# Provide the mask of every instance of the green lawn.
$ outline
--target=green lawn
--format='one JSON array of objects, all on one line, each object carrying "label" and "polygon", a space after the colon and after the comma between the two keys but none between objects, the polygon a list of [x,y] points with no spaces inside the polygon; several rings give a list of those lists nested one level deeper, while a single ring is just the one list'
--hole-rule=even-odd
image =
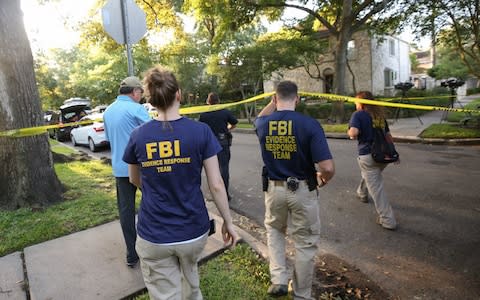
[{"label": "green lawn", "polygon": [[[15,251],[19,251],[28,246],[39,243],[112,221],[118,218],[115,191],[115,183],[110,166],[102,163],[96,159],[89,161],[74,161],[63,163],[55,163],[54,167],[58,177],[66,189],[63,196],[65,201],[43,209],[34,209],[24,208],[13,211],[0,211],[0,257]],[[53,152],[69,155],[77,152],[56,142],[51,139],[51,147]],[[137,206],[141,198],[137,197]]]},{"label": "green lawn", "polygon": [[[447,116],[447,121],[450,122],[459,122],[466,117],[466,114],[465,113],[457,112],[449,112]],[[474,100],[464,106],[465,109],[479,110],[480,104],[480,99],[475,99],[477,100]],[[480,117],[479,113],[478,115],[477,113],[476,117]]]},{"label": "green lawn", "polygon": [[472,138],[480,138],[480,127],[473,128],[469,128],[462,126],[458,124],[433,124],[421,133],[420,137],[425,138],[442,138],[451,139]]}]

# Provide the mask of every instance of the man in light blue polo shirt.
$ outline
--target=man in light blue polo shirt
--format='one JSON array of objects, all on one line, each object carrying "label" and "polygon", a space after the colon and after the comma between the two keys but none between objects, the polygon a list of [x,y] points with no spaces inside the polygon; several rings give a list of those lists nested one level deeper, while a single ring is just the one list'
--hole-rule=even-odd
[{"label": "man in light blue polo shirt", "polygon": [[143,94],[143,89],[141,81],[136,77],[131,76],[124,79],[120,84],[119,95],[116,99],[105,111],[103,117],[106,136],[110,143],[112,167],[116,182],[117,203],[119,212],[120,222],[127,249],[126,262],[128,266],[133,268],[137,263],[139,259],[135,249],[136,238],[135,219],[135,201],[136,187],[129,182],[128,166],[122,159],[123,154],[130,137],[132,130],[138,126],[150,120],[150,118],[145,108],[139,103]]}]

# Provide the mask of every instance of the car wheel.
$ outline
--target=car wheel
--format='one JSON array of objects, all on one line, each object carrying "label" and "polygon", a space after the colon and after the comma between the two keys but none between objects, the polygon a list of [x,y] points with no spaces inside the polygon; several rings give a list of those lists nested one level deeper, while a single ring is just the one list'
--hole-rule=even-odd
[{"label": "car wheel", "polygon": [[71,141],[73,145],[73,146],[77,146],[78,144],[73,135],[71,135]]},{"label": "car wheel", "polygon": [[58,131],[55,131],[54,136],[55,134],[55,139],[60,142],[63,142],[64,140],[64,138],[60,135]]},{"label": "car wheel", "polygon": [[98,148],[94,143],[93,139],[91,138],[88,139],[89,144],[89,148],[92,152],[96,152],[98,149]]}]

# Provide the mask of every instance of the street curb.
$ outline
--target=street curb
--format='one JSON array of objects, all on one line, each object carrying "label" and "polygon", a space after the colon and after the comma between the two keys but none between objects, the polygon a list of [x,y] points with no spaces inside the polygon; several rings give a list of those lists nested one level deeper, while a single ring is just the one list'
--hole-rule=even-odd
[{"label": "street curb", "polygon": [[480,138],[476,138],[454,139],[431,138],[425,138],[409,136],[393,136],[394,142],[405,143],[417,143],[437,145],[450,145],[454,146],[469,145],[480,145]]}]

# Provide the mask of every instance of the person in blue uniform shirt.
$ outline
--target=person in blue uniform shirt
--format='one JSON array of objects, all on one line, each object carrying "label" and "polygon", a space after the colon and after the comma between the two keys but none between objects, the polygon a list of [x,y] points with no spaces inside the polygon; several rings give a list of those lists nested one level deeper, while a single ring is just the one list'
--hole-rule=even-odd
[{"label": "person in blue uniform shirt", "polygon": [[282,296],[288,294],[288,283],[289,277],[286,264],[285,241],[287,226],[287,219],[291,220],[291,237],[295,244],[295,253],[292,280],[293,295],[294,299],[313,299],[311,294],[314,270],[314,258],[317,252],[317,245],[320,235],[319,200],[319,188],[331,180],[335,173],[334,163],[322,127],[318,121],[294,111],[299,102],[298,89],[296,83],[289,81],[282,81],[278,85],[270,103],[260,112],[255,122],[256,132],[259,139],[264,166],[265,216],[265,225],[267,232],[267,244],[269,252],[269,267],[271,278],[271,284],[267,292],[270,296]]},{"label": "person in blue uniform shirt", "polygon": [[[358,139],[358,157],[357,161],[361,172],[361,180],[359,185],[356,190],[357,196],[362,202],[367,203],[369,194],[370,194],[375,206],[378,215],[376,223],[389,230],[395,230],[397,227],[397,222],[391,206],[384,189],[383,171],[388,164],[375,162],[372,157],[371,152],[371,146],[374,134],[373,127],[384,128],[387,135],[391,136],[389,128],[385,118],[385,113],[382,106],[364,104],[356,102],[356,110],[352,115],[349,124],[349,128],[347,133],[351,139]],[[356,94],[356,98],[363,99],[374,100],[373,94],[368,91],[361,91]],[[399,160],[396,164],[400,163]]]},{"label": "person in blue uniform shirt", "polygon": [[[217,138],[223,150],[217,154],[219,162],[221,175],[225,185],[229,201],[231,200],[231,196],[229,192],[229,164],[231,157],[231,153],[230,149],[232,142],[232,136],[231,131],[235,128],[238,121],[229,110],[225,109],[202,113],[199,118],[199,121],[208,124]],[[207,100],[208,105],[212,105],[219,104],[219,96],[215,93],[209,93]]]},{"label": "person in blue uniform shirt", "polygon": [[126,78],[120,83],[119,94],[114,102],[108,106],[103,115],[106,137],[110,144],[113,175],[115,176],[116,186],[117,202],[120,222],[126,246],[126,265],[133,268],[137,263],[139,259],[135,249],[136,236],[135,219],[135,196],[137,188],[129,182],[128,173],[128,166],[122,159],[123,154],[131,133],[134,128],[150,120],[150,118],[145,108],[139,103],[142,99],[143,91],[142,82],[136,77],[132,76]]},{"label": "person in blue uniform shirt", "polygon": [[222,149],[209,127],[205,124],[180,116],[179,112],[181,93],[178,83],[173,73],[159,67],[155,67],[147,71],[144,80],[146,99],[158,110],[158,116],[151,121],[135,129],[132,133],[124,154],[123,159],[129,166],[130,181],[142,189],[142,199],[138,216],[136,249],[139,255],[143,277],[151,299],[202,299],[199,283],[197,264],[208,237],[210,227],[209,216],[201,189],[201,174],[204,167],[210,190],[213,196],[215,204],[223,220],[221,233],[225,242],[235,245],[240,238],[234,229],[229,209],[226,192],[219,170],[217,155]]}]

